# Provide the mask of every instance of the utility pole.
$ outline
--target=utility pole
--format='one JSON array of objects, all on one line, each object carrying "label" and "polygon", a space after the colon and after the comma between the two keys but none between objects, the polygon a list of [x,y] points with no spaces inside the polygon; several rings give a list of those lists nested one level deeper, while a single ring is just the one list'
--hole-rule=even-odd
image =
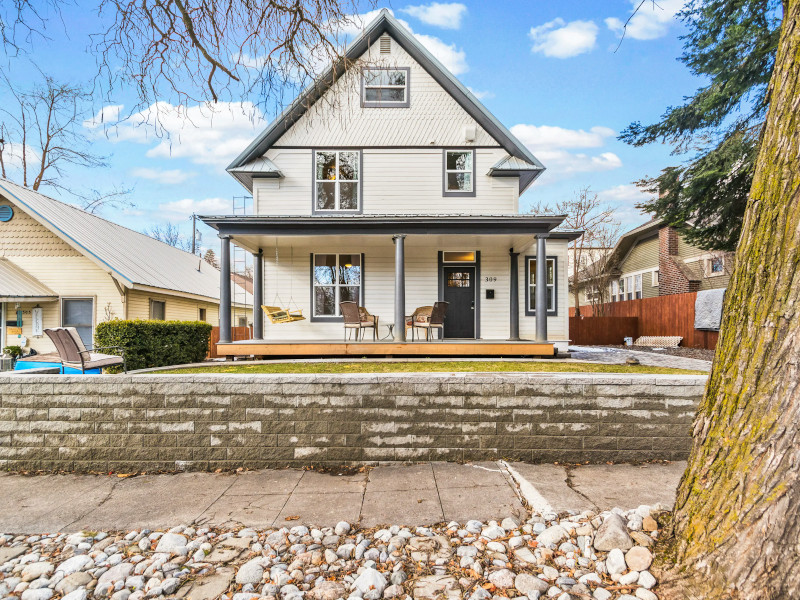
[{"label": "utility pole", "polygon": [[197,216],[194,212],[191,216],[193,225],[192,244],[192,254],[195,255],[196,253],[196,241],[197,237],[196,218]]}]

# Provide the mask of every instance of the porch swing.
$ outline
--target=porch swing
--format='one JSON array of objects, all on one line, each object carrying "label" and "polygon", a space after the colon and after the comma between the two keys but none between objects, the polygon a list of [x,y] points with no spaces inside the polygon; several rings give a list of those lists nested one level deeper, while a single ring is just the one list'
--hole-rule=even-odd
[{"label": "porch swing", "polygon": [[[275,252],[275,265],[276,271],[275,275],[276,289],[276,293],[273,299],[273,306],[262,305],[262,309],[269,320],[271,324],[281,324],[299,321],[307,319],[302,315],[302,310],[293,299],[293,288],[292,277],[290,273],[290,294],[289,301],[285,308],[280,308],[285,305],[282,301],[278,292],[278,278],[279,256],[278,244],[276,239]],[[293,264],[293,248],[292,246],[290,257],[291,264]]]}]

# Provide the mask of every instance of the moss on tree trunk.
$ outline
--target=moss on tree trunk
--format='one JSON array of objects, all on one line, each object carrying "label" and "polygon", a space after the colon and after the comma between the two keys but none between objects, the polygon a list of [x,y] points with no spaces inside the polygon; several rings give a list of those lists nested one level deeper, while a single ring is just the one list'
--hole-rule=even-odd
[{"label": "moss on tree trunk", "polygon": [[770,85],[770,107],[733,276],[726,297],[721,335],[709,383],[694,425],[694,442],[688,466],[679,488],[672,529],[676,562],[665,575],[661,594],[666,597],[697,598],[800,598],[800,318],[800,126],[800,0],[784,2],[784,19],[776,65]]}]

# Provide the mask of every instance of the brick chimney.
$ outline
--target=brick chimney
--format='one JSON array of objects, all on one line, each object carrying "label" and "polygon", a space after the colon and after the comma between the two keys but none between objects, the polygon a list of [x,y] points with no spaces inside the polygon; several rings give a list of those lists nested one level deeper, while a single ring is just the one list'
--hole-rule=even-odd
[{"label": "brick chimney", "polygon": [[664,226],[659,229],[659,296],[698,291],[701,282],[678,257],[678,233],[674,227]]}]

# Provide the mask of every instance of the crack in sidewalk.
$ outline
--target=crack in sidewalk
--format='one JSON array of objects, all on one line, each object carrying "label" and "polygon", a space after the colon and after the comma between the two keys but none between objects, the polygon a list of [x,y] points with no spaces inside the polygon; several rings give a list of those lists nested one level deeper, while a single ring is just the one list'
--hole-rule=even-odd
[{"label": "crack in sidewalk", "polygon": [[76,523],[80,521],[85,518],[93,512],[103,506],[110,499],[114,492],[117,486],[123,480],[118,478],[118,479],[113,480],[111,488],[103,499],[96,505],[90,508],[84,513],[69,523],[64,526],[63,529],[66,530]]},{"label": "crack in sidewalk", "polygon": [[589,502],[596,511],[600,511],[600,508],[598,504],[594,502],[591,498],[584,493],[576,486],[572,480],[573,471],[574,471],[576,467],[567,465],[568,466],[564,466],[565,474],[565,482],[568,488]]}]

